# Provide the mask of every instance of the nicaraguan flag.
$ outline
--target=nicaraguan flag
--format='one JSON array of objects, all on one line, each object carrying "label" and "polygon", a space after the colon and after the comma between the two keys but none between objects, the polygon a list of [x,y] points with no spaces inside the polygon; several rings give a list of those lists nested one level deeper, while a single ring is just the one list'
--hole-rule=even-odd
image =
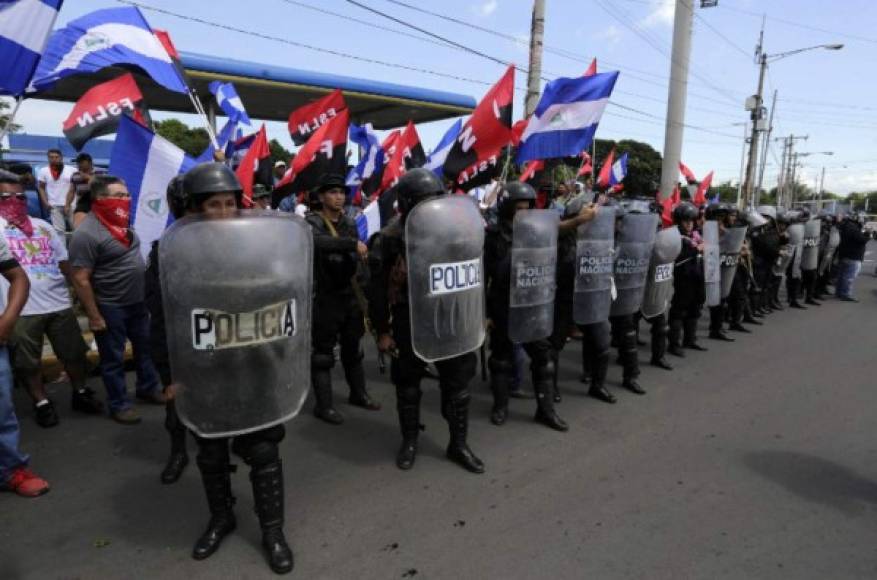
[{"label": "nicaraguan flag", "polygon": [[54,32],[49,41],[31,84],[32,89],[36,91],[48,90],[61,79],[75,74],[95,72],[112,65],[131,65],[139,67],[156,82],[171,91],[185,93],[188,89],[167,51],[155,35],[137,7],[121,7],[95,11],[72,21],[65,27]]},{"label": "nicaraguan flag", "polygon": [[446,132],[437,146],[430,154],[424,167],[436,173],[440,178],[444,178],[443,167],[448,154],[453,146],[462,129],[463,119],[458,119]]},{"label": "nicaraguan flag", "polygon": [[63,0],[0,0],[0,67],[0,95],[11,95],[16,96],[22,94],[27,87],[37,67],[62,4]]},{"label": "nicaraguan flag", "polygon": [[577,156],[589,147],[613,89],[619,73],[615,71],[586,77],[568,78],[559,78],[547,84],[537,107],[522,137],[516,160],[519,165],[530,160]]},{"label": "nicaraguan flag", "polygon": [[628,153],[625,153],[620,156],[618,160],[614,162],[611,168],[609,179],[609,186],[611,187],[621,183],[626,176],[627,172]]},{"label": "nicaraguan flag", "polygon": [[379,138],[373,129],[372,125],[369,123],[362,126],[350,124],[349,135],[350,141],[362,148],[363,153],[362,160],[349,172],[346,185],[354,187],[359,185],[373,176],[383,168],[385,154]]},{"label": "nicaraguan flag", "polygon": [[[225,150],[234,137],[237,126],[237,122],[230,117],[217,136],[217,140],[219,145],[219,149]],[[210,143],[205,149],[200,156],[195,159],[196,163],[212,162],[214,150],[212,143]]]},{"label": "nicaraguan flag", "polygon": [[127,116],[122,115],[111,155],[109,169],[110,174],[122,178],[126,183],[131,196],[131,226],[140,238],[142,257],[147,258],[153,241],[159,238],[171,219],[166,199],[167,186],[172,178],[187,171],[195,165],[195,161],[190,158],[180,149]]},{"label": "nicaraguan flag", "polygon": [[241,100],[231,82],[225,83],[214,81],[208,84],[209,91],[215,96],[217,103],[229,118],[249,126],[251,122]]},{"label": "nicaraguan flag", "polygon": [[368,241],[373,235],[379,232],[382,226],[381,213],[378,199],[370,203],[356,219],[356,223],[360,240],[364,243]]}]

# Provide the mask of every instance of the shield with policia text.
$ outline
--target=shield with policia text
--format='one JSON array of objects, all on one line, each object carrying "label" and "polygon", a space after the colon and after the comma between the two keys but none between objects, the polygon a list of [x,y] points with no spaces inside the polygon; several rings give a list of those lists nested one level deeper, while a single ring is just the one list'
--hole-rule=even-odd
[{"label": "shield with policia text", "polygon": [[706,303],[709,307],[718,306],[721,302],[721,267],[719,237],[719,225],[717,221],[711,220],[704,221],[703,232],[703,241],[704,245],[703,256],[704,279],[705,283]]},{"label": "shield with policia text", "polygon": [[600,206],[594,219],[578,227],[576,247],[575,276],[573,307],[573,316],[576,324],[585,325],[594,324],[608,320],[612,300],[611,293],[613,264],[615,220],[615,207]]},{"label": "shield with policia text", "polygon": [[744,225],[736,225],[738,226],[725,228],[725,231],[720,233],[720,254],[722,299],[727,298],[730,294],[739,261],[740,254],[745,238],[748,227]]},{"label": "shield with policia text", "polygon": [[803,223],[796,223],[789,226],[788,230],[789,240],[789,244],[794,250],[794,254],[792,258],[792,270],[791,275],[793,279],[798,279],[802,278],[801,271],[802,258],[804,242],[805,228]]},{"label": "shield with policia text", "polygon": [[174,380],[180,387],[175,401],[182,421],[199,436],[207,438],[234,437],[282,423],[297,415],[307,396],[310,383],[312,273],[313,247],[311,229],[303,219],[287,213],[246,214],[232,219],[185,218],[174,223],[160,240],[161,280],[171,368]]},{"label": "shield with policia text", "polygon": [[653,249],[646,281],[646,287],[641,308],[641,312],[645,317],[650,318],[664,314],[672,298],[674,290],[673,274],[675,261],[681,251],[682,239],[678,227],[672,226],[657,233]]},{"label": "shield with policia text", "polygon": [[803,270],[812,271],[817,269],[819,264],[819,249],[820,235],[822,223],[821,220],[814,218],[804,224],[804,230],[803,247],[801,269]]},{"label": "shield with policia text", "polygon": [[416,355],[425,361],[432,362],[454,357],[476,350],[485,338],[485,320],[482,263],[485,231],[482,217],[476,205],[466,196],[442,196],[418,203],[407,216],[405,226],[410,317],[412,346]]},{"label": "shield with policia text", "polygon": [[511,258],[510,287],[510,306],[508,328],[509,339],[515,343],[526,343],[549,336],[553,330],[556,282],[555,280],[559,215],[554,210],[518,210],[514,216]]},{"label": "shield with policia text", "polygon": [[633,314],[639,310],[642,304],[647,273],[658,224],[659,216],[653,213],[626,213],[622,218],[620,230],[616,234],[616,252],[613,273],[617,294],[610,311],[610,316],[621,316]]}]

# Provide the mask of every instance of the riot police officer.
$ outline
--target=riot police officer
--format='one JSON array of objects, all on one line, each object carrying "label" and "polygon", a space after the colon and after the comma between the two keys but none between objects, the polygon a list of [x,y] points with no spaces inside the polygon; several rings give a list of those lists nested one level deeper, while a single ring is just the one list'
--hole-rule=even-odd
[{"label": "riot police officer", "polygon": [[[536,192],[529,184],[512,182],[505,185],[498,201],[498,223],[488,228],[485,238],[484,261],[488,318],[491,322],[489,367],[491,372],[491,388],[494,400],[490,421],[496,425],[504,425],[508,416],[509,388],[514,363],[513,346],[509,333],[510,301],[510,286],[515,283],[512,258],[513,226],[515,215],[520,210],[533,210],[536,202]],[[523,347],[531,361],[531,374],[537,401],[536,421],[558,431],[568,431],[568,424],[559,417],[554,407],[553,381],[555,369],[551,351],[551,345],[547,339],[550,329],[546,327],[545,337],[523,343]],[[554,217],[555,228],[554,235],[556,239],[556,217]],[[553,271],[550,280],[548,284],[553,284]],[[548,312],[553,312],[549,303]],[[556,252],[551,258],[556,260]]]},{"label": "riot police officer", "polygon": [[836,216],[825,210],[820,211],[820,219],[822,223],[820,234],[819,259],[819,265],[817,273],[817,283],[814,297],[818,300],[823,300],[823,294],[828,294],[828,286],[831,280],[833,265],[836,252],[840,242],[840,234],[837,225]]},{"label": "riot police officer", "polygon": [[697,325],[705,299],[704,274],[702,263],[703,241],[694,226],[699,216],[699,209],[689,202],[682,202],[673,209],[672,216],[673,222],[679,229],[682,239],[682,248],[674,263],[674,291],[669,312],[668,352],[679,357],[685,357],[683,347],[693,350],[704,351],[708,350],[697,342]]},{"label": "riot police officer", "polygon": [[[724,290],[726,272],[722,265],[721,296],[718,303],[709,307],[710,314],[709,339],[731,342],[735,340],[727,335],[724,331],[724,324],[728,306],[727,296]],[[720,242],[728,232],[728,228],[733,227],[736,219],[737,210],[727,203],[722,202],[708,205],[704,215],[706,221],[717,221],[719,226]]]},{"label": "riot police officer", "polygon": [[357,277],[358,266],[367,256],[367,247],[359,239],[357,227],[353,219],[343,214],[346,195],[345,179],[340,175],[329,174],[322,176],[316,190],[320,207],[306,215],[306,220],[313,230],[314,246],[314,276],[315,288],[313,306],[311,380],[316,402],[313,412],[317,418],[334,425],[343,423],[343,416],[334,408],[333,401],[331,370],[335,363],[334,350],[336,344],[340,342],[340,358],[350,391],[349,404],[370,410],[377,410],[381,407],[367,393],[361,342],[365,329],[363,309],[365,298]]},{"label": "riot police officer", "polygon": [[775,207],[766,205],[757,207],[758,213],[766,220],[765,224],[751,229],[749,235],[753,261],[754,282],[760,289],[757,305],[762,311],[767,312],[774,310],[775,304],[773,298],[773,277],[771,270],[779,256],[781,243],[780,234],[777,223],[777,212]]},{"label": "riot police officer", "polygon": [[808,308],[799,302],[803,286],[803,275],[802,266],[805,232],[805,224],[809,219],[809,211],[805,209],[792,211],[787,214],[790,219],[790,223],[788,228],[790,240],[789,246],[792,251],[792,259],[786,269],[786,288],[789,307],[804,310]]},{"label": "riot police officer", "polygon": [[[369,307],[372,322],[379,336],[378,347],[381,352],[394,354],[391,364],[391,379],[395,386],[402,443],[395,461],[400,469],[407,470],[413,467],[417,455],[420,420],[421,381],[427,364],[414,350],[412,326],[412,317],[421,315],[410,308],[409,286],[410,282],[407,246],[412,243],[406,234],[406,220],[418,205],[447,195],[442,183],[434,173],[417,167],[403,175],[396,186],[399,215],[372,238],[369,259],[371,275]],[[450,435],[446,456],[470,472],[484,473],[484,464],[467,445],[468,417],[470,397],[468,386],[476,371],[476,355],[470,351],[435,362],[441,392],[442,414],[448,423]],[[448,250],[460,240],[447,238]],[[436,220],[451,219],[455,216],[437,214]],[[483,336],[483,311],[477,323]],[[483,240],[479,239],[478,259],[483,252]],[[445,227],[445,222],[436,221],[435,228]],[[483,292],[480,298],[483,308]]]},{"label": "riot police officer", "polygon": [[785,274],[794,257],[796,248],[790,243],[789,228],[792,224],[792,216],[783,208],[777,208],[776,221],[779,237],[779,252],[776,261],[771,269],[770,300],[770,305],[773,310],[783,310],[784,308],[779,298],[779,293],[782,283],[784,274]]},{"label": "riot police officer", "polygon": [[801,263],[801,281],[805,295],[805,304],[816,306],[822,305],[815,299],[817,288],[817,282],[819,262],[819,251],[822,222],[818,218],[812,218],[808,209],[803,208],[801,220],[804,224],[804,236]]},{"label": "riot police officer", "polygon": [[[283,424],[275,424],[267,428],[255,430],[232,438],[194,435],[198,446],[197,464],[200,470],[211,518],[206,529],[193,548],[192,557],[198,560],[211,556],[219,547],[223,539],[236,528],[236,519],[232,509],[236,499],[232,495],[230,474],[233,470],[230,459],[229,447],[249,465],[256,512],[259,518],[262,531],[262,544],[272,570],[278,573],[287,573],[293,569],[293,556],[283,533],[284,511],[284,490],[281,460],[278,451],[278,445],[285,435]],[[198,214],[209,220],[234,219],[241,204],[242,188],[234,173],[226,165],[219,163],[205,163],[194,167],[183,178],[182,193],[174,196],[173,212],[178,215],[184,203],[186,213]],[[167,308],[167,294],[163,301],[150,300],[154,318],[160,318],[163,324],[152,326],[160,335],[153,337],[154,341],[167,343],[168,337],[172,335],[171,326],[190,327],[193,322],[173,320],[164,315]],[[166,256],[160,265],[162,282],[166,284],[173,275],[167,271],[175,265]],[[171,367],[176,374],[180,369],[173,364],[176,353],[171,347]],[[171,396],[177,395],[176,384],[168,388]],[[157,276],[159,264],[156,260],[151,276]],[[159,242],[163,247],[168,241],[164,238]],[[191,226],[185,223],[180,230]],[[215,412],[211,409],[203,410],[208,413]],[[166,325],[168,330],[161,336]]]}]

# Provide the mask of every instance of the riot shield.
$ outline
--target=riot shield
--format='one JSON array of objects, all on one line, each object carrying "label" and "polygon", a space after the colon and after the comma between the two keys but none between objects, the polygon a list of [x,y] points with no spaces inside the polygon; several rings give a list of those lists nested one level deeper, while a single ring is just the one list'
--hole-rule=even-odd
[{"label": "riot shield", "polygon": [[613,271],[617,294],[610,311],[610,316],[622,316],[632,314],[638,311],[642,304],[647,273],[657,230],[659,215],[651,213],[628,213],[623,217],[620,229],[617,234],[617,247]]},{"label": "riot shield", "polygon": [[615,220],[616,213],[614,207],[600,206],[594,219],[578,227],[576,250],[576,263],[573,307],[575,324],[583,325],[594,324],[608,320],[611,303],[611,293]]},{"label": "riot shield", "polygon": [[823,275],[830,267],[833,261],[837,248],[840,243],[840,235],[838,229],[832,225],[826,247],[820,261],[819,268],[819,275]]},{"label": "riot shield", "polygon": [[465,196],[443,196],[418,203],[406,218],[405,231],[408,273],[409,302],[412,346],[416,355],[425,361],[432,362],[447,359],[473,351],[481,345],[485,337],[484,318],[484,292],[482,280],[482,258],[484,242],[484,222],[476,206]]},{"label": "riot shield", "polygon": [[740,252],[748,229],[746,226],[728,227],[720,236],[721,290],[721,296],[723,299],[728,297],[731,290],[738,265]]},{"label": "riot shield", "polygon": [[310,389],[312,271],[313,249],[311,229],[301,218],[287,214],[241,212],[236,218],[215,220],[188,217],[176,222],[160,240],[161,282],[171,370],[179,389],[175,402],[182,421],[201,437],[231,437],[273,426],[293,418],[299,411]]},{"label": "riot shield", "polygon": [[510,293],[508,331],[509,339],[516,343],[526,343],[548,337],[553,331],[555,290],[556,286],[555,273],[556,269],[559,216],[554,210],[517,210],[514,218],[511,256]]},{"label": "riot shield", "polygon": [[804,230],[803,249],[801,263],[801,270],[816,270],[819,264],[819,245],[821,226],[821,221],[817,219],[813,219],[804,224]]},{"label": "riot shield", "polygon": [[672,298],[674,289],[673,273],[675,261],[681,251],[682,240],[678,227],[672,226],[657,233],[653,249],[646,281],[646,287],[641,308],[641,312],[645,317],[650,318],[663,314],[666,310]]},{"label": "riot shield", "polygon": [[797,279],[801,279],[801,266],[803,250],[803,245],[805,229],[803,223],[796,223],[789,226],[788,230],[789,240],[789,245],[793,248],[794,254],[792,258],[792,278]]},{"label": "riot shield", "polygon": [[721,302],[721,265],[719,241],[719,229],[718,222],[710,220],[704,222],[703,231],[703,239],[704,245],[703,260],[706,300],[707,306],[718,306]]}]

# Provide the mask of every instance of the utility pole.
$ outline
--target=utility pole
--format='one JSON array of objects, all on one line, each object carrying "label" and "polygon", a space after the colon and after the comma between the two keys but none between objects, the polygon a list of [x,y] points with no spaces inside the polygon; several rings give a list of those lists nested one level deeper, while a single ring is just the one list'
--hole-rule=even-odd
[{"label": "utility pole", "polygon": [[825,166],[823,164],[822,168],[820,182],[818,192],[818,207],[821,211],[822,205],[822,201],[824,189]]},{"label": "utility pole", "polygon": [[773,126],[774,111],[776,107],[777,91],[774,90],[767,131],[764,141],[764,146],[763,150],[759,175],[754,197],[752,201],[752,207],[759,206],[764,176],[766,168],[768,152]]},{"label": "utility pole", "polygon": [[693,13],[692,0],[675,0],[674,29],[672,51],[664,150],[663,154],[660,195],[662,200],[668,198],[672,193],[677,183],[684,127],[692,30]]},{"label": "utility pole", "polygon": [[527,92],[525,103],[525,111],[526,117],[530,116],[536,108],[540,95],[540,81],[542,74],[542,64],[544,29],[545,15],[545,0],[534,0],[531,25],[530,51]]},{"label": "utility pole", "polygon": [[753,204],[753,188],[758,160],[758,147],[760,122],[763,116],[763,93],[764,81],[767,65],[767,55],[762,48],[763,34],[762,30],[756,55],[759,63],[759,76],[757,92],[753,97],[754,101],[747,104],[751,105],[751,126],[750,147],[746,171],[744,188],[745,198],[749,204]]},{"label": "utility pole", "polygon": [[783,146],[780,170],[778,176],[776,204],[779,208],[783,206],[783,196],[786,180],[787,154],[788,156],[789,139],[785,136],[782,140],[783,142]]}]

